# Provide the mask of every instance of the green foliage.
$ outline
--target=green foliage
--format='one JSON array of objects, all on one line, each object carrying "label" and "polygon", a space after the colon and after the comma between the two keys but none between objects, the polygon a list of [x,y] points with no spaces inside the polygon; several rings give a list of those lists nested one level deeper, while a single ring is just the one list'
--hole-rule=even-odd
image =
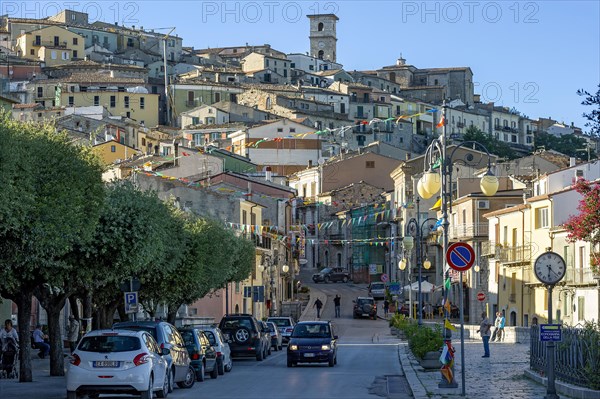
[{"label": "green foliage", "polygon": [[[566,134],[557,136],[544,132],[535,133],[535,144],[536,148],[544,147],[547,150],[554,150],[569,156],[572,157],[580,157],[587,156],[587,151],[577,151],[587,148],[588,144],[586,140],[571,134]],[[592,158],[596,157],[595,151],[590,149],[590,157]]]},{"label": "green foliage", "polygon": [[469,126],[465,131],[463,138],[464,141],[476,141],[484,145],[490,153],[496,155],[500,158],[510,159],[514,159],[519,156],[511,149],[509,145],[499,140],[488,134],[483,132],[478,128],[474,126]]},{"label": "green foliage", "polygon": [[408,319],[405,315],[397,313],[395,313],[390,320],[390,325],[402,331],[406,331],[410,324],[410,319]]},{"label": "green foliage", "polygon": [[297,291],[300,293],[301,293],[305,294],[310,292],[310,288],[307,286],[303,286]]},{"label": "green foliage", "polygon": [[413,354],[419,359],[423,359],[426,353],[429,352],[437,351],[443,346],[442,332],[441,328],[438,324],[432,328],[425,326],[420,327],[415,323],[411,323],[405,331],[407,335],[409,346]]},{"label": "green foliage", "polygon": [[588,387],[595,390],[600,390],[600,324],[597,323],[593,322],[585,322],[582,335],[581,340],[586,349],[584,352],[585,374],[588,381]]},{"label": "green foliage", "polygon": [[589,134],[592,136],[599,137],[600,135],[600,83],[598,86],[598,90],[594,95],[582,89],[578,90],[577,93],[580,96],[585,97],[581,104],[594,107],[591,112],[581,114],[589,121],[584,125],[590,128]]}]

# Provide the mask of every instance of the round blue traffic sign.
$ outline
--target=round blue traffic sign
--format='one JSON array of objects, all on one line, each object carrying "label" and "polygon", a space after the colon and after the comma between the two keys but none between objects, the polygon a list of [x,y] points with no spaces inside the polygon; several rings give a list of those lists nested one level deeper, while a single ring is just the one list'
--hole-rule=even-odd
[{"label": "round blue traffic sign", "polygon": [[472,247],[466,243],[458,242],[451,245],[448,249],[446,253],[446,260],[449,266],[453,269],[460,272],[468,270],[474,263],[475,259],[475,253]]}]

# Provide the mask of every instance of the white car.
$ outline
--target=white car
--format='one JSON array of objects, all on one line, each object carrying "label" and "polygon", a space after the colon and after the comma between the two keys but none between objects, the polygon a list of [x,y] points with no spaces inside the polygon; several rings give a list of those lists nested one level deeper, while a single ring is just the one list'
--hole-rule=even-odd
[{"label": "white car", "polygon": [[233,364],[229,345],[223,336],[221,331],[218,327],[210,325],[212,326],[198,326],[206,335],[211,345],[217,353],[217,364],[218,374],[222,375],[226,372],[231,372]]},{"label": "white car", "polygon": [[151,399],[154,391],[159,398],[165,398],[168,393],[168,383],[167,362],[164,356],[169,355],[169,350],[160,348],[151,334],[145,331],[111,330],[96,330],[85,335],[70,358],[66,377],[67,393],[67,399],[75,399],[86,394],[95,395],[102,393],[119,394],[138,394],[143,399]]}]

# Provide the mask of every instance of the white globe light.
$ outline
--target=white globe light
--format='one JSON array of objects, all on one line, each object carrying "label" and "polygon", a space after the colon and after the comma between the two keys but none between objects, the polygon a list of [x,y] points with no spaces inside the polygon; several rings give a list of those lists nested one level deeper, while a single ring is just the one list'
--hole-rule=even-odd
[{"label": "white globe light", "polygon": [[428,192],[425,188],[423,184],[422,178],[418,180],[417,185],[417,191],[420,197],[424,199],[428,199],[432,197],[434,195],[433,194]]},{"label": "white globe light", "polygon": [[421,179],[423,182],[423,187],[429,194],[433,195],[440,191],[441,185],[441,176],[437,173],[433,171],[429,171],[424,173]]},{"label": "white globe light", "polygon": [[400,270],[405,270],[406,266],[406,260],[404,258],[399,262],[399,266],[398,266]]},{"label": "white globe light", "polygon": [[475,265],[474,267],[474,271],[477,272],[481,271],[480,270],[480,266],[479,265]]},{"label": "white globe light", "polygon": [[285,274],[286,273],[289,271],[289,266],[286,264],[282,266],[282,270]]},{"label": "white globe light", "polygon": [[404,237],[402,241],[402,244],[405,250],[410,252],[414,246],[414,238],[411,236],[408,235]]},{"label": "white globe light", "polygon": [[431,268],[431,262],[427,259],[426,259],[423,264],[423,267],[427,270]]},{"label": "white globe light", "polygon": [[487,174],[482,177],[480,183],[480,187],[485,196],[491,196],[495,195],[499,187],[499,182],[497,177],[491,174]]},{"label": "white globe light", "polygon": [[261,264],[261,265],[258,266],[259,273],[260,271],[261,273],[264,272],[265,268],[265,266]]}]

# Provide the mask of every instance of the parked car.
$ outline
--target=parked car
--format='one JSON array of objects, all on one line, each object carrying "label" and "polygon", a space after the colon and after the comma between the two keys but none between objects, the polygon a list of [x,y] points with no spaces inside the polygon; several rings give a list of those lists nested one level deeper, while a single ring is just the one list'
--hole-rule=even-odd
[{"label": "parked car", "polygon": [[217,355],[217,364],[218,374],[222,375],[226,372],[231,372],[233,364],[229,345],[225,339],[220,329],[216,326],[199,326],[199,328],[203,330],[209,341],[215,350]]},{"label": "parked car", "polygon": [[289,340],[293,330],[295,323],[292,317],[278,316],[280,317],[268,317],[266,321],[269,322],[273,322],[278,328],[282,336],[282,342],[286,344]]},{"label": "parked car", "polygon": [[216,379],[218,375],[217,360],[217,355],[215,350],[210,344],[209,340],[201,329],[194,327],[183,327],[178,329],[181,334],[185,344],[186,348],[191,359],[191,364],[195,371],[196,379],[198,381],[204,381],[205,373],[209,374],[211,378]]},{"label": "parked car", "polygon": [[337,362],[337,342],[338,338],[335,334],[331,322],[327,321],[304,321],[298,323],[294,328],[287,350],[287,366],[291,367],[301,363],[319,363],[326,362],[332,368]]},{"label": "parked car", "polygon": [[145,331],[150,333],[154,338],[161,348],[169,349],[170,353],[166,358],[170,372],[168,373],[169,379],[169,392],[173,392],[174,382],[181,388],[190,388],[194,385],[195,379],[195,371],[191,365],[191,361],[182,337],[175,327],[169,323],[160,321],[133,321],[129,322],[121,322],[113,324],[113,329],[123,329],[137,331]]},{"label": "parked car", "polygon": [[279,330],[276,325],[272,322],[266,322],[268,328],[270,333],[271,339],[271,345],[274,350],[277,351],[282,349],[282,336]]},{"label": "parked car", "polygon": [[161,349],[151,334],[147,331],[107,330],[96,330],[88,333],[82,338],[76,349],[70,357],[66,377],[67,399],[77,399],[78,396],[87,395],[94,397],[101,393],[120,394],[133,394],[140,395],[144,399],[151,399],[155,392],[159,398],[164,398],[168,395],[169,379],[167,356],[171,353],[166,347]]},{"label": "parked car", "polygon": [[376,321],[377,315],[377,306],[374,298],[370,297],[359,297],[355,300],[353,300],[353,318],[368,317]]},{"label": "parked car", "polygon": [[263,341],[264,339],[264,345],[268,348],[267,351],[267,356],[272,354],[271,353],[272,349],[271,342],[271,334],[266,322],[265,322],[261,320],[259,321],[258,322],[261,330],[262,336]]},{"label": "parked car", "polygon": [[374,282],[369,285],[368,291],[370,296],[377,300],[379,299],[382,300],[385,298],[385,292],[386,288],[385,283],[381,282]]},{"label": "parked car", "polygon": [[332,282],[336,282],[340,281],[345,283],[349,281],[350,277],[349,273],[343,269],[338,267],[332,268],[326,267],[319,272],[315,274],[313,274],[312,279],[315,283],[322,282],[327,283]]},{"label": "parked car", "polygon": [[257,320],[251,315],[247,314],[230,314],[223,317],[220,322],[219,326],[229,344],[232,356],[255,356],[258,361],[262,361],[268,354],[268,349],[265,343],[263,331]]}]

